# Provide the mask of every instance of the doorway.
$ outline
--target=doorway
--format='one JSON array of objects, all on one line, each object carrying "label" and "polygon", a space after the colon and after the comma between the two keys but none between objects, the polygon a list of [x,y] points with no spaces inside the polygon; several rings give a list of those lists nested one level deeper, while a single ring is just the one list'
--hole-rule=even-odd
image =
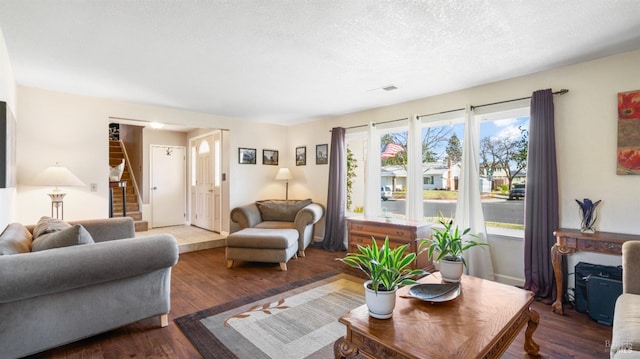
[{"label": "doorway", "polygon": [[186,218],[186,148],[181,146],[173,146],[151,145],[150,182],[150,186],[152,217],[152,227],[161,227],[179,225],[185,224]]},{"label": "doorway", "polygon": [[221,144],[222,140],[221,131],[216,131],[190,140],[191,162],[191,203],[190,220],[192,225],[205,229],[220,233],[222,229],[222,191],[221,187],[222,181]]}]

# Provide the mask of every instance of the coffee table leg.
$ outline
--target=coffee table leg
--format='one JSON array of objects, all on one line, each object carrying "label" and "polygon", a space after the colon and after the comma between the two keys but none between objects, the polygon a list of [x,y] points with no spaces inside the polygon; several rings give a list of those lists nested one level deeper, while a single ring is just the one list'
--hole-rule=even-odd
[{"label": "coffee table leg", "polygon": [[539,314],[533,309],[529,308],[527,311],[529,319],[525,333],[524,349],[527,353],[531,355],[538,356],[539,354],[539,345],[534,341],[532,337],[533,333],[537,328],[540,320]]},{"label": "coffee table leg", "polygon": [[342,338],[337,339],[334,345],[334,357],[337,359],[349,359],[358,358],[359,351],[357,347],[350,342],[346,341],[344,337],[340,337]]}]

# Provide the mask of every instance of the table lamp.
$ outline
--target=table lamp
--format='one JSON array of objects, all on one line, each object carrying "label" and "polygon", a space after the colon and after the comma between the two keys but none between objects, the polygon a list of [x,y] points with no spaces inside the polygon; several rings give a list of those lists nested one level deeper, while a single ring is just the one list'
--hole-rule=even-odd
[{"label": "table lamp", "polygon": [[55,209],[55,218],[57,218],[60,211],[60,219],[64,219],[63,204],[63,199],[66,194],[58,186],[84,186],[85,184],[69,170],[65,167],[59,166],[57,162],[56,165],[47,168],[38,174],[34,179],[32,184],[42,186],[55,186],[48,195],[50,196],[52,205],[51,206],[51,217],[54,217],[54,207]]},{"label": "table lamp", "polygon": [[279,168],[275,178],[277,180],[285,180],[286,182],[286,195],[285,200],[288,200],[288,180],[292,178],[291,171],[287,168]]}]

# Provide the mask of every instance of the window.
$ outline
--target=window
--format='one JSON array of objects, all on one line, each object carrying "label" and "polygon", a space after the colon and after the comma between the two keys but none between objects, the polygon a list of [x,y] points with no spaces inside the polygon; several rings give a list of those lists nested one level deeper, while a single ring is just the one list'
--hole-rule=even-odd
[{"label": "window", "polygon": [[458,177],[460,172],[462,155],[462,142],[464,138],[464,124],[460,112],[454,118],[443,121],[439,119],[432,119],[422,120],[423,125],[422,132],[422,154],[423,190],[424,210],[423,215],[427,221],[436,222],[439,215],[452,219],[455,215],[458,191]]},{"label": "window", "polygon": [[[214,186],[219,187],[221,184],[221,142],[219,138],[216,138],[214,142],[214,157],[215,155],[214,162]],[[207,143],[207,147],[208,149],[208,145]],[[203,142],[206,143],[208,142]]]},{"label": "window", "polygon": [[362,214],[364,210],[364,204],[366,176],[364,171],[366,160],[367,137],[365,133],[357,133],[353,134],[347,134],[345,139],[347,147],[347,168],[346,211],[349,213],[355,213]]},{"label": "window", "polygon": [[380,134],[380,173],[382,190],[381,195],[382,206],[382,211],[385,216],[390,216],[398,218],[402,218],[406,217],[406,198],[401,191],[396,190],[407,187],[407,180],[408,158],[407,153],[408,133],[406,125],[405,127],[388,129]]},{"label": "window", "polygon": [[210,152],[210,148],[208,142],[206,141],[201,141],[198,150],[198,154],[205,154]]},{"label": "window", "polygon": [[484,115],[480,123],[480,140],[479,163],[483,209],[488,232],[507,234],[512,231],[524,231],[524,193],[526,185],[528,136],[529,124],[529,108],[522,109],[505,113],[492,113]]},{"label": "window", "polygon": [[[347,180],[347,212],[362,214],[366,195],[370,200],[380,200],[380,207],[372,210],[379,213],[370,215],[387,215],[404,218],[409,204],[414,211],[421,206],[424,220],[435,222],[441,214],[446,218],[455,218],[458,195],[459,176],[462,168],[462,150],[465,137],[464,110],[456,110],[433,115],[420,116],[420,133],[415,133],[421,144],[415,146],[422,151],[416,156],[411,155],[412,148],[408,147],[408,123],[389,122],[376,125],[375,131],[347,134],[347,162],[353,166]],[[529,108],[519,103],[506,108],[485,107],[474,112],[480,123],[479,174],[484,216],[489,232],[502,234],[521,238],[524,227],[524,189],[526,185],[526,170],[529,121]],[[412,186],[423,187],[419,198],[407,198],[414,191],[407,191],[408,169],[417,177],[416,182],[410,181]],[[367,158],[377,161],[377,154],[367,156],[367,152],[378,152],[379,156],[379,177],[371,173],[366,174],[365,169],[378,171],[377,163],[367,167]],[[422,158],[417,168],[410,167],[409,158]],[[369,139],[369,133],[376,133],[373,138]],[[372,176],[367,186],[367,176]]]},{"label": "window", "polygon": [[196,146],[192,144],[191,149],[191,186],[197,186],[196,165],[197,158],[196,153]]}]

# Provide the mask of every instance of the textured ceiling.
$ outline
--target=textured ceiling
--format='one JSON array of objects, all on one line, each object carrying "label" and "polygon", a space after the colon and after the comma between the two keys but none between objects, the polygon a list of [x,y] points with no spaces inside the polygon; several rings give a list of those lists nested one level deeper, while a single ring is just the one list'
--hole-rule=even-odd
[{"label": "textured ceiling", "polygon": [[[274,123],[289,124],[407,101],[640,48],[640,1],[636,0],[470,0],[358,1],[342,0],[298,1],[294,0],[184,1],[149,0],[143,1],[0,0],[0,24],[18,84],[79,94],[151,104]],[[398,90],[382,91],[386,85],[396,85]]]}]

